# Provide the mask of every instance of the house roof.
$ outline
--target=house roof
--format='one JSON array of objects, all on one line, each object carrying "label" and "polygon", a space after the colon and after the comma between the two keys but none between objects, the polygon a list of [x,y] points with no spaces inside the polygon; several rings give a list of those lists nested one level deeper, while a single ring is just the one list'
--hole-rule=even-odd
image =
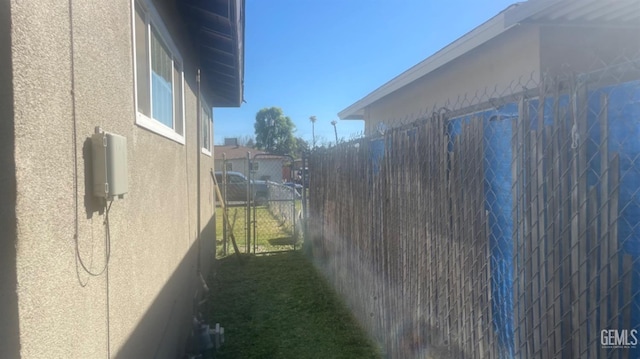
[{"label": "house roof", "polygon": [[637,0],[530,0],[525,2],[515,3],[498,14],[429,57],[391,80],[358,101],[341,111],[338,115],[341,120],[354,119],[364,119],[364,109],[371,104],[430,73],[500,35],[517,25],[530,22],[548,24],[590,25],[608,23],[618,26],[638,26],[640,19],[640,6]]},{"label": "house roof", "polygon": [[197,50],[201,71],[203,87],[207,88],[212,97],[210,105],[214,107],[235,107],[240,106],[243,100],[244,64],[245,0],[183,0],[178,2],[181,12]]},{"label": "house roof", "polygon": [[248,151],[250,152],[252,157],[260,153],[260,159],[282,159],[283,157],[252,148],[248,147],[231,145],[232,146],[214,146],[214,153],[215,159],[222,159],[224,155],[227,160],[234,159],[246,159]]}]

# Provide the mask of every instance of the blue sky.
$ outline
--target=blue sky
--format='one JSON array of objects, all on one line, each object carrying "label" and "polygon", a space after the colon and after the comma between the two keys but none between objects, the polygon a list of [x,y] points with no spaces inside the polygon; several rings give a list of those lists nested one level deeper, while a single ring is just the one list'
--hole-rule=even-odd
[{"label": "blue sky", "polygon": [[[338,119],[337,113],[385,83],[500,12],[515,1],[493,0],[488,1],[454,0],[441,1],[421,0],[246,0],[245,69],[244,104],[239,108],[214,108],[214,144],[221,144],[224,137],[254,136],[255,115],[261,108],[274,106],[281,107],[286,115],[292,119],[297,128],[295,135],[310,141],[312,132],[309,117],[314,114],[318,120],[315,126],[317,143],[334,141],[333,128],[329,122]],[[347,138],[364,130],[362,121],[337,121],[338,136]]]}]

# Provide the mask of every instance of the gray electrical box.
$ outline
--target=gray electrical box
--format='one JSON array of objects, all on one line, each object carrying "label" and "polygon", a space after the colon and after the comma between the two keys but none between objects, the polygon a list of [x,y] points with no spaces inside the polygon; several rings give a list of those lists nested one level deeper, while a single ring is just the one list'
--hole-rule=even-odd
[{"label": "gray electrical box", "polygon": [[101,131],[103,130],[96,126],[96,132],[91,136],[92,146],[93,178],[93,195],[111,200],[117,197],[124,198],[124,194],[128,193],[127,152],[127,142],[125,137],[107,132]]}]

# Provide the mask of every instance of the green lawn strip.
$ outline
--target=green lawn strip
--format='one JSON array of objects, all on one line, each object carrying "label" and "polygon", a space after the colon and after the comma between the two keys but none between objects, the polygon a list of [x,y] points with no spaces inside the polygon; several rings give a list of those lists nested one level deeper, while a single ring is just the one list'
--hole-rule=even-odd
[{"label": "green lawn strip", "polygon": [[211,310],[208,314],[208,322],[213,323],[218,322],[225,327],[226,342],[216,358],[380,358],[379,354],[345,307],[302,254],[297,251],[273,256],[247,257],[241,265],[234,257],[226,258],[218,262],[217,274],[211,280]]}]

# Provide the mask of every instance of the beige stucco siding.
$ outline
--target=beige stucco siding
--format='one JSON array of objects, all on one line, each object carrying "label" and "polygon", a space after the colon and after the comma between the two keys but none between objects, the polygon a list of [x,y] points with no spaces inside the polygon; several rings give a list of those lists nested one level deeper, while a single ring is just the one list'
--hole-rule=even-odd
[{"label": "beige stucco siding", "polygon": [[553,76],[560,75],[566,76],[601,68],[605,64],[616,64],[640,52],[640,39],[637,28],[622,28],[599,26],[570,26],[523,24],[509,30],[457,59],[390,94],[364,108],[365,134],[373,134],[381,122],[389,127],[413,121],[443,107],[454,110],[466,107],[528,88],[535,88],[540,84],[542,74]]},{"label": "beige stucco siding", "polygon": [[[285,160],[280,158],[267,158],[259,156],[254,160],[258,162],[258,170],[251,174],[252,179],[262,180],[268,178],[269,181],[278,182],[282,182],[283,178],[282,166]],[[247,176],[247,159],[235,159],[228,159],[227,163],[231,163],[232,171],[239,172],[246,176]],[[221,160],[215,160],[215,171],[223,171],[222,166],[224,162]]]},{"label": "beige stucco siding", "polygon": [[601,68],[607,64],[615,64],[630,59],[640,51],[640,28],[590,27],[546,26],[541,29],[541,68],[550,74],[565,74],[569,71],[573,73],[586,72]]},{"label": "beige stucco siding", "polygon": [[539,30],[537,26],[530,25],[518,27],[493,39],[489,42],[385,97],[365,108],[365,134],[371,134],[381,121],[391,126],[412,121],[443,107],[456,109],[487,100],[492,97],[498,97],[508,89],[519,90],[532,79],[538,80],[540,67],[539,46]]},{"label": "beige stucco siding", "polygon": [[0,319],[0,358],[19,358],[19,324],[16,273],[15,247],[16,243],[16,217],[15,213],[16,195],[15,166],[14,146],[15,142],[13,117],[14,113],[12,61],[11,56],[11,20],[10,3],[3,0],[0,4]]},{"label": "beige stucco siding", "polygon": [[[69,3],[51,0],[34,3],[12,0],[11,5],[17,199],[16,211],[17,225],[16,270],[21,355],[25,358],[64,358],[145,357],[174,358],[183,352],[195,291],[200,289],[197,279],[197,259],[199,246],[203,271],[206,275],[214,246],[212,187],[209,172],[213,165],[212,157],[199,153],[196,144],[196,91],[195,70],[188,47],[180,47],[185,63],[186,144],[180,144],[135,125],[130,0],[98,2],[73,1]],[[98,272],[104,264],[105,242],[104,215],[97,200],[85,195],[85,181],[90,163],[84,143],[96,127],[125,136],[128,142],[128,169],[129,191],[124,200],[115,200],[109,213],[111,252],[108,272],[96,277],[89,277],[77,263],[74,238],[77,221],[79,250],[84,262]],[[200,155],[201,246],[197,242],[197,159]],[[175,37],[174,42],[182,44],[184,39]],[[71,39],[70,23],[73,29],[73,49]]]},{"label": "beige stucco siding", "polygon": [[[17,246],[17,287],[19,304],[21,355],[26,358],[63,357],[75,357],[82,355],[96,357],[106,349],[106,336],[102,335],[106,316],[104,280],[93,281],[86,289],[79,286],[77,280],[73,281],[74,267],[73,237],[74,233],[73,153],[71,127],[72,121],[69,36],[68,9],[62,2],[44,1],[38,7],[22,2],[12,1],[15,122],[16,140],[15,155],[16,159],[18,235]],[[75,340],[75,345],[60,345],[71,341]],[[93,338],[85,333],[98,333]]]}]

